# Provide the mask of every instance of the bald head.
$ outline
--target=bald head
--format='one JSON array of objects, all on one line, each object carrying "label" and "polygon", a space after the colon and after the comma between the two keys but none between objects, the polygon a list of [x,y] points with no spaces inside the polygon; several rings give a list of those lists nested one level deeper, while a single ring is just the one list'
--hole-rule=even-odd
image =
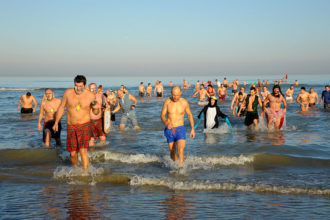
[{"label": "bald head", "polygon": [[171,94],[172,92],[172,98],[174,102],[179,101],[180,98],[182,93],[181,88],[177,86],[174,86],[172,89]]}]

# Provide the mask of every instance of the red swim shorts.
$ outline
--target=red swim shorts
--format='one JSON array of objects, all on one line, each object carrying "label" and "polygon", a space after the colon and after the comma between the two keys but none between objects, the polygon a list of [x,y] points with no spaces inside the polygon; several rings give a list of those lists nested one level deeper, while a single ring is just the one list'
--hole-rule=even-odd
[{"label": "red swim shorts", "polygon": [[87,122],[87,123],[76,125],[67,125],[67,150],[70,151],[76,151],[78,152],[80,148],[87,148],[89,147],[89,143],[91,136],[91,126],[90,122]]}]

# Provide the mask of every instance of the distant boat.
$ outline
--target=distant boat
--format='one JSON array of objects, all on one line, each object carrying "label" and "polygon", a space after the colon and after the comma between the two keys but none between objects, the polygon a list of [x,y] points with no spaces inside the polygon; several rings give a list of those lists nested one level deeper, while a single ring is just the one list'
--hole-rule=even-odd
[{"label": "distant boat", "polygon": [[287,73],[284,75],[286,76],[281,79],[277,80],[273,80],[274,83],[292,83],[292,81],[288,81],[288,74]]}]

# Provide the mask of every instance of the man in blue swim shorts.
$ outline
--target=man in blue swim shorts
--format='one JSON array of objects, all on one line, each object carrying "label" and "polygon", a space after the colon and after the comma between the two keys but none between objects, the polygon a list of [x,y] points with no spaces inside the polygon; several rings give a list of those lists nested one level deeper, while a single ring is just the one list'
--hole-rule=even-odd
[{"label": "man in blue swim shorts", "polygon": [[[195,137],[194,123],[193,116],[190,109],[188,101],[181,97],[182,92],[179,86],[177,86],[172,88],[171,95],[172,93],[172,97],[167,99],[164,103],[161,114],[161,119],[165,126],[164,134],[167,139],[167,142],[169,147],[171,159],[174,161],[179,160],[181,166],[183,165],[184,159],[184,150],[186,142],[186,130],[184,126],[184,117],[185,113],[187,113],[191,128],[190,137],[193,138]],[[167,113],[167,119],[165,118]],[[176,156],[178,152],[178,157]]]}]

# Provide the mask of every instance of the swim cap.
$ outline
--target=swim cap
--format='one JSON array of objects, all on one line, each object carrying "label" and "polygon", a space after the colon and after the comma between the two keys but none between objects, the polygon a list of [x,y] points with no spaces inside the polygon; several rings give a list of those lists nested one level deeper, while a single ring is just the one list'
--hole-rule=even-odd
[{"label": "swim cap", "polygon": [[218,99],[214,96],[212,96],[209,98],[216,100]]}]

